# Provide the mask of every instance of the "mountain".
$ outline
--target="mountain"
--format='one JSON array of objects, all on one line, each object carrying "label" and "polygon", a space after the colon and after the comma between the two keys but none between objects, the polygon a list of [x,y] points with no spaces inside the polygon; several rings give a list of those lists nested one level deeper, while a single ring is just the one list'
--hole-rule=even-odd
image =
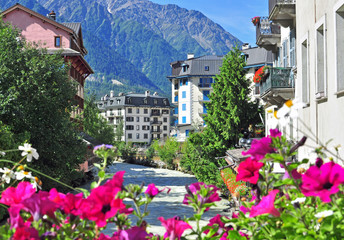
[{"label": "mountain", "polygon": [[20,3],[30,8],[36,8],[38,12],[45,14],[50,10],[54,10],[57,14],[57,21],[64,22],[82,22],[84,42],[89,53],[86,58],[96,73],[86,81],[86,88],[100,96],[113,89],[117,92],[124,91],[142,91],[147,89],[159,92],[163,95],[170,96],[170,84],[166,77],[171,74],[170,62],[185,59],[187,53],[193,53],[197,56],[211,54],[224,55],[235,45],[241,45],[240,41],[201,13],[197,11],[184,9],[172,4],[164,5],[155,4],[147,0],[14,0],[9,0],[5,3],[0,2],[0,8],[4,9],[12,5],[12,1]]}]

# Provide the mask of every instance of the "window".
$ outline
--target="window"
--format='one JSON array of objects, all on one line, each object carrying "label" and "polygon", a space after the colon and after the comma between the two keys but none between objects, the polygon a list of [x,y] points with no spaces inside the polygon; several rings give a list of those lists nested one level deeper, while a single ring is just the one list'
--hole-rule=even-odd
[{"label": "window", "polygon": [[182,98],[186,98],[186,91],[182,91]]},{"label": "window", "polygon": [[136,127],[136,130],[140,130],[140,126],[138,124]]},{"label": "window", "polygon": [[309,98],[308,71],[309,67],[308,58],[308,43],[307,39],[305,40],[304,40],[301,46],[302,67],[301,71],[302,83],[302,102],[307,103],[309,102]]},{"label": "window", "polygon": [[139,122],[140,121],[140,117],[136,117],[136,122]]},{"label": "window", "polygon": [[153,105],[157,105],[158,103],[157,99],[154,99],[153,103],[155,104]]},{"label": "window", "polygon": [[148,134],[144,134],[144,139],[148,139]]},{"label": "window", "polygon": [[157,138],[160,139],[160,134],[157,134]]},{"label": "window", "polygon": [[167,131],[167,126],[163,126],[163,130]]},{"label": "window", "polygon": [[126,117],[126,121],[129,122],[133,122],[134,121],[134,117]]},{"label": "window", "polygon": [[344,5],[341,5],[336,8],[335,17],[335,33],[336,47],[335,45],[336,53],[336,69],[337,87],[337,91],[343,91],[344,89],[344,54],[343,56],[344,48]]},{"label": "window", "polygon": [[209,97],[210,91],[203,91],[203,100],[210,100]]},{"label": "window", "polygon": [[183,85],[186,85],[187,87],[188,83],[188,79],[183,79]]},{"label": "window", "polygon": [[296,30],[294,29],[290,31],[289,43],[290,49],[289,48],[290,56],[290,67],[292,67],[296,66],[296,57],[295,46],[295,42]]},{"label": "window", "polygon": [[148,114],[148,109],[144,109],[144,114]]},{"label": "window", "polygon": [[140,113],[140,109],[138,107],[136,110],[137,115],[138,114]]},{"label": "window", "polygon": [[143,125],[142,128],[142,130],[149,130],[150,128],[151,127],[147,125]]},{"label": "window", "polygon": [[134,130],[134,126],[132,125],[126,125],[126,130]]},{"label": "window", "polygon": [[182,111],[186,111],[186,104],[182,104]]},{"label": "window", "polygon": [[132,108],[128,108],[128,113],[132,113]]},{"label": "window", "polygon": [[136,135],[136,139],[140,139],[140,134],[138,132]]},{"label": "window", "polygon": [[186,137],[190,136],[189,135],[189,130],[185,130]]},{"label": "window", "polygon": [[213,78],[200,78],[199,87],[201,87],[208,88],[212,86],[210,85],[214,82]]},{"label": "window", "polygon": [[144,117],[144,122],[149,122],[150,120],[150,118],[148,117]]},{"label": "window", "polygon": [[185,124],[186,122],[186,117],[182,117],[182,123]]},{"label": "window", "polygon": [[59,36],[55,36],[55,38],[54,43],[55,47],[61,47],[61,37]]},{"label": "window", "polygon": [[204,70],[207,71],[209,71],[209,66],[205,66]]},{"label": "window", "polygon": [[167,134],[163,134],[163,137],[166,138],[167,138]]},{"label": "window", "polygon": [[167,122],[169,120],[167,118],[163,118],[163,122]]},{"label": "window", "polygon": [[282,46],[283,44],[283,66],[285,69],[288,65],[288,56],[287,51],[288,53],[287,48],[287,40],[284,40]]},{"label": "window", "polygon": [[325,90],[326,82],[326,47],[325,41],[326,43],[325,28],[325,21],[324,23],[325,18],[323,17],[319,22],[317,25],[316,32],[316,98],[321,98],[326,96],[326,88]]},{"label": "window", "polygon": [[162,110],[162,113],[165,114],[169,114],[169,110]]},{"label": "window", "polygon": [[128,139],[132,139],[132,133],[129,133],[128,135]]}]

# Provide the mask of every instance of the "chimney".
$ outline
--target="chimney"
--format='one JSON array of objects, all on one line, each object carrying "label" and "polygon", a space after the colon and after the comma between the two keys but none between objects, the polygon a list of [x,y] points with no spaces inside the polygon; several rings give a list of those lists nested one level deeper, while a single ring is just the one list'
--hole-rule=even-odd
[{"label": "chimney", "polygon": [[246,50],[251,48],[250,44],[248,43],[244,43],[242,46],[242,50]]},{"label": "chimney", "polygon": [[150,91],[148,90],[146,91],[145,92],[145,96],[149,96],[150,95]]},{"label": "chimney", "polygon": [[187,59],[195,58],[194,57],[194,53],[188,53],[187,55]]},{"label": "chimney", "polygon": [[110,98],[113,98],[114,96],[114,91],[112,89],[110,92]]},{"label": "chimney", "polygon": [[56,13],[52,10],[48,15],[47,13],[47,17],[55,21],[56,21]]}]

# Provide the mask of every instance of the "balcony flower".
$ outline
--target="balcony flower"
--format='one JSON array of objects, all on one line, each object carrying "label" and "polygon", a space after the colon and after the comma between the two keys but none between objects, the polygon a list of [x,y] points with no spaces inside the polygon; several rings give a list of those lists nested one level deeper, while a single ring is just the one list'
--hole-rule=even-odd
[{"label": "balcony flower", "polygon": [[269,68],[268,66],[263,66],[257,70],[253,78],[254,83],[259,83],[267,77],[267,73],[266,75],[265,70]]},{"label": "balcony flower", "polygon": [[257,16],[251,19],[251,20],[254,26],[255,26],[259,23],[260,19],[261,18]]}]

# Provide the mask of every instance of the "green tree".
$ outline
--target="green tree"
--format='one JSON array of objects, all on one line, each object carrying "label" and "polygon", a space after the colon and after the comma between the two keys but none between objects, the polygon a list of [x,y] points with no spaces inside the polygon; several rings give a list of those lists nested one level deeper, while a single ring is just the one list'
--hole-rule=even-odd
[{"label": "green tree", "polygon": [[170,137],[166,139],[166,141],[162,144],[160,144],[158,140],[155,140],[153,144],[153,147],[162,161],[166,163],[169,167],[174,167],[174,165],[173,160],[176,158],[178,149],[179,149],[179,144],[174,137]]},{"label": "green tree", "polygon": [[[29,132],[30,139],[26,139],[39,151],[40,159],[27,164],[34,168],[50,176],[71,185],[73,172],[84,159],[83,158],[86,148],[79,138],[76,128],[70,120],[70,113],[76,89],[70,80],[67,74],[69,67],[64,61],[62,56],[47,54],[45,49],[38,48],[28,44],[22,39],[18,30],[0,20],[0,121],[7,125],[15,135],[22,135]],[[55,186],[54,182],[43,179],[44,188]]]},{"label": "green tree", "polygon": [[84,115],[83,122],[83,127],[85,132],[92,137],[105,144],[111,144],[113,143],[115,139],[115,135],[113,127],[107,123],[106,119],[104,119],[101,115],[100,117],[100,112],[98,108],[95,103],[95,96],[91,96],[90,98],[86,98],[85,103]]},{"label": "green tree", "polygon": [[215,83],[212,85],[213,91],[210,96],[210,101],[207,105],[208,110],[205,119],[207,126],[204,131],[209,142],[209,146],[214,154],[215,153],[224,154],[224,151],[234,146],[237,142],[240,136],[240,133],[248,128],[249,124],[254,124],[259,122],[259,110],[258,103],[255,103],[250,100],[250,82],[246,78],[245,60],[238,48],[233,48],[224,58],[220,73],[215,78]]},{"label": "green tree", "polygon": [[124,133],[123,129],[124,125],[123,121],[124,120],[120,119],[118,125],[117,125],[115,133],[115,137],[116,141],[121,141],[122,139],[122,137]]}]

